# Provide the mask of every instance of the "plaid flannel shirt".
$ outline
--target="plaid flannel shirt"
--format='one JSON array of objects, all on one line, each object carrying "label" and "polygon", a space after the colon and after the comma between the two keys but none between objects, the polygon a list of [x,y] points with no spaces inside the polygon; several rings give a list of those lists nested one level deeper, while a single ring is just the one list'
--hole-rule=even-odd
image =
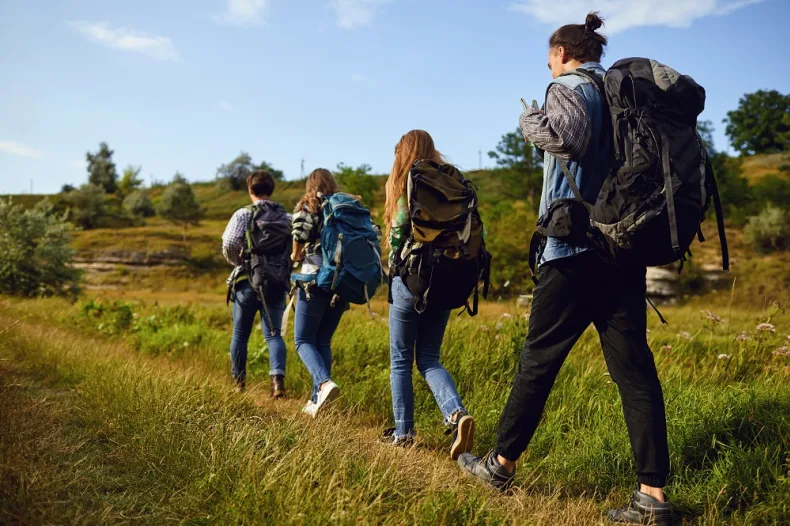
[{"label": "plaid flannel shirt", "polygon": [[521,115],[519,121],[520,128],[526,137],[537,147],[563,159],[580,159],[584,156],[592,135],[591,122],[584,101],[578,93],[560,84],[551,84],[546,97],[545,110],[530,108]]}]

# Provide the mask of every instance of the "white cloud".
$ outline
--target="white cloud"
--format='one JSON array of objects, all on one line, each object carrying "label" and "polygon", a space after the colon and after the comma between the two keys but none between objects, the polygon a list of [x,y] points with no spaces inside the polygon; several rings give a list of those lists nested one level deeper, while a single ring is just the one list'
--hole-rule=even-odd
[{"label": "white cloud", "polygon": [[45,154],[36,150],[30,146],[16,141],[4,140],[0,140],[0,152],[2,152],[28,158],[39,158],[44,157]]},{"label": "white cloud", "polygon": [[590,10],[597,10],[605,20],[604,33],[612,34],[636,27],[651,26],[689,27],[694,20],[712,15],[721,16],[744,7],[762,2],[764,0],[597,0],[593,2],[586,0],[569,0],[559,3],[555,0],[525,0],[510,4],[511,10],[532,16],[542,23],[557,25],[569,23],[582,23]]},{"label": "white cloud", "polygon": [[235,110],[230,103],[229,103],[225,101],[219,101],[219,106],[226,111],[231,112],[235,112]]},{"label": "white cloud", "polygon": [[151,35],[128,28],[111,28],[107,22],[71,22],[70,26],[91,40],[106,47],[128,51],[139,52],[157,60],[168,61],[180,61],[180,56],[170,38],[166,37]]},{"label": "white cloud", "polygon": [[390,2],[393,0],[330,0],[330,6],[335,10],[337,18],[337,25],[344,29],[355,29],[368,24],[371,22],[379,6]]},{"label": "white cloud", "polygon": [[255,26],[263,23],[263,14],[269,0],[226,0],[226,11],[221,15],[217,15],[213,18],[219,23],[243,26]]}]

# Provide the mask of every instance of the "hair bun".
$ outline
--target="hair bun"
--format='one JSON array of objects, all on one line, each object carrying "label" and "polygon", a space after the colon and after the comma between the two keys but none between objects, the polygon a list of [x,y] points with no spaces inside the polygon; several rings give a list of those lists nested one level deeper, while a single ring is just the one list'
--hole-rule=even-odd
[{"label": "hair bun", "polygon": [[585,31],[593,32],[603,26],[603,20],[599,17],[598,12],[591,12],[586,16],[585,27]]}]

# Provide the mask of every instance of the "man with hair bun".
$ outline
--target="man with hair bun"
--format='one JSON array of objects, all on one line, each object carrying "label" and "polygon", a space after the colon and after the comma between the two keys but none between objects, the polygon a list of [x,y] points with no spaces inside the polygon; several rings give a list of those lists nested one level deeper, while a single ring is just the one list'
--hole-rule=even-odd
[{"label": "man with hair bun", "polygon": [[[611,378],[618,387],[637,470],[637,488],[626,507],[608,512],[612,521],[645,524],[670,524],[672,513],[662,489],[668,480],[669,464],[664,400],[653,357],[646,339],[645,266],[616,267],[608,265],[584,242],[547,236],[538,256],[539,272],[533,299],[529,328],[509,397],[499,422],[496,448],[481,458],[466,452],[457,460],[464,471],[503,491],[512,485],[517,460],[523,454],[535,432],[559,370],[574,344],[592,322],[598,332]],[[610,163],[611,127],[602,82],[605,71],[599,62],[608,39],[596,31],[604,24],[597,13],[589,13],[584,24],[565,25],[556,30],[549,40],[548,66],[553,78],[548,87],[544,109],[526,108],[519,121],[524,137],[544,152],[544,183],[540,206],[541,220],[551,218],[557,209],[575,197],[568,179],[572,178],[585,202],[594,203],[608,173]]]}]

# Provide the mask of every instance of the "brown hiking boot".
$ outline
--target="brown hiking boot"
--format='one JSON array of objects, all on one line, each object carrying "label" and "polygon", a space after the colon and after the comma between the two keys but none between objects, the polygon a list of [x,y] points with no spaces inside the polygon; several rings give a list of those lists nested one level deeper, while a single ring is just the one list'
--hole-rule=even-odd
[{"label": "brown hiking boot", "polygon": [[271,375],[271,396],[276,399],[284,398],[286,393],[285,388],[283,375]]}]

